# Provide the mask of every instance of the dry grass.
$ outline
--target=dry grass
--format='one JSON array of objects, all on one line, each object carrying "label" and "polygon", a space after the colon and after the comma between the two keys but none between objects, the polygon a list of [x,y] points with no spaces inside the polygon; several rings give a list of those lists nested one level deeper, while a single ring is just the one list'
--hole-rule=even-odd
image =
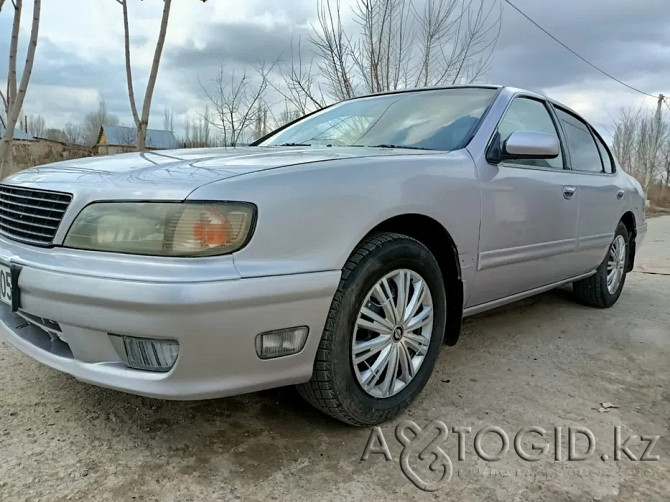
[{"label": "dry grass", "polygon": [[15,144],[14,151],[14,173],[27,168],[70,159],[89,157],[94,155],[89,147],[67,146],[63,149],[55,148],[44,148],[37,150],[23,146],[17,148]]},{"label": "dry grass", "polygon": [[649,201],[649,205],[646,212],[647,217],[652,217],[666,214],[670,214],[670,187],[659,184],[650,188],[647,197]]},{"label": "dry grass", "polygon": [[652,205],[657,206],[663,208],[670,208],[670,187],[660,185],[656,185],[649,189],[648,199],[649,199]]}]

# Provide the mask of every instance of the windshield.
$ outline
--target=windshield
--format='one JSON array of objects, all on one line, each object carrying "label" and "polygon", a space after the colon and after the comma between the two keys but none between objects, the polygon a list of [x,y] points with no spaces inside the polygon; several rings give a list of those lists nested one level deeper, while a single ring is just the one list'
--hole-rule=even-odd
[{"label": "windshield", "polygon": [[297,122],[262,142],[259,146],[363,146],[376,147],[413,148],[435,150],[451,150],[462,148],[495,96],[496,90],[487,88],[453,88],[392,94],[356,99],[340,103],[316,113]]}]

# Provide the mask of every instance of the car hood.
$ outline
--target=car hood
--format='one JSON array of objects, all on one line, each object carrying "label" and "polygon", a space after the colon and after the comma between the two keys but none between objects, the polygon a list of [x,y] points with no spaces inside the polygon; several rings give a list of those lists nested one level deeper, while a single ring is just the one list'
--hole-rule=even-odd
[{"label": "car hood", "polygon": [[84,195],[89,199],[115,199],[119,198],[181,200],[187,197],[195,189],[211,182],[264,170],[332,160],[411,153],[406,150],[397,150],[373,148],[257,147],[217,148],[143,152],[72,160],[27,169],[2,180],[3,184],[45,189]]}]

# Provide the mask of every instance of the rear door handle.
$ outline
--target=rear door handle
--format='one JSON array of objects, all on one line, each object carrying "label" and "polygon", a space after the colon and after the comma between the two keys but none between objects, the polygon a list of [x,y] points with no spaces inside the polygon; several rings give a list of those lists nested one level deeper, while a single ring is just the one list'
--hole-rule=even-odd
[{"label": "rear door handle", "polygon": [[624,193],[625,193],[623,189],[619,189],[616,195],[618,200],[620,200],[624,197]]},{"label": "rear door handle", "polygon": [[573,186],[564,186],[563,189],[563,197],[568,200],[573,198],[577,190],[577,187]]}]

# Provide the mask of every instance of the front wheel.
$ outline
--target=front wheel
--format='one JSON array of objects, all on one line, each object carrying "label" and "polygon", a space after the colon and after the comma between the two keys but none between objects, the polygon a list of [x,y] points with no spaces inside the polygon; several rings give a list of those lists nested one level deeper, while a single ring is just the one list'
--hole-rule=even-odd
[{"label": "front wheel", "polygon": [[584,305],[600,308],[608,308],[615,304],[621,294],[626,278],[626,267],[628,262],[629,246],[629,236],[626,226],[619,221],[614,237],[604,260],[592,276],[574,283],[573,292],[577,300]]},{"label": "front wheel", "polygon": [[315,407],[344,422],[354,425],[371,425],[390,419],[407,406],[419,394],[431,375],[443,340],[446,321],[446,296],[440,268],[435,258],[423,244],[409,237],[392,233],[377,234],[362,243],[345,265],[339,287],[334,297],[318,351],[312,379],[297,388],[302,396]]}]

